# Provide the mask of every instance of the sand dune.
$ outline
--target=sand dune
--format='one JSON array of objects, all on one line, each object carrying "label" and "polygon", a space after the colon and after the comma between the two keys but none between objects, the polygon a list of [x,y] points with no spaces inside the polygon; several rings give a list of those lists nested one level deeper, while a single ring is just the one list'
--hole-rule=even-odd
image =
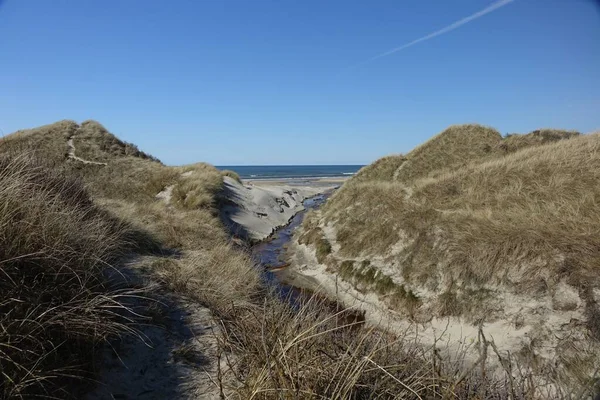
[{"label": "sand dune", "polygon": [[263,182],[259,185],[249,184],[243,184],[229,177],[224,177],[225,191],[224,196],[226,204],[221,209],[221,218],[233,233],[240,237],[254,241],[262,240],[268,237],[279,227],[286,225],[291,218],[298,212],[304,209],[302,203],[306,199],[331,189],[335,186],[301,186],[283,185],[278,182]]}]

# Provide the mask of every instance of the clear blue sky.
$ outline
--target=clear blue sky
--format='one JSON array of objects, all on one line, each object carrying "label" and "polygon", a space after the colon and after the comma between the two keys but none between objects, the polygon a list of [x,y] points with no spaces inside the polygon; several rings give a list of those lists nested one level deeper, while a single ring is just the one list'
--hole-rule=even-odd
[{"label": "clear blue sky", "polygon": [[405,152],[453,123],[478,122],[495,127],[502,132],[525,132],[541,127],[571,128],[586,132],[600,128],[600,8],[594,0],[517,0],[445,34],[350,69],[368,59],[436,31],[495,3],[490,0],[199,0],[195,1],[53,0],[7,0],[0,3],[0,129],[5,133],[66,119],[96,119],[115,134],[172,165],[205,160],[214,164],[338,164],[367,163],[388,153]]}]

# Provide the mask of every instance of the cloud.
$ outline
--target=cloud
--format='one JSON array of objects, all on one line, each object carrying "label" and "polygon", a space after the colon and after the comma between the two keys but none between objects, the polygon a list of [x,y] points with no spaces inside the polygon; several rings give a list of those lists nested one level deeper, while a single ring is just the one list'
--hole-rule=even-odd
[{"label": "cloud", "polygon": [[373,61],[377,59],[385,57],[431,39],[457,29],[461,26],[479,18],[515,1],[516,0],[499,0],[487,7],[467,17],[461,19],[441,29],[415,40],[375,56],[355,66],[362,65]]}]

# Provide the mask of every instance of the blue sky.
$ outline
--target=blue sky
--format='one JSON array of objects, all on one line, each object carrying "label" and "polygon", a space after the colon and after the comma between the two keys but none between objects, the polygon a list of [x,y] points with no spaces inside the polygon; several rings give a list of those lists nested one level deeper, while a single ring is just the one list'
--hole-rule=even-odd
[{"label": "blue sky", "polygon": [[541,127],[569,128],[587,132],[600,128],[600,9],[594,0],[516,0],[456,29],[387,56],[365,61],[450,25],[495,3],[489,0],[237,0],[175,1],[7,0],[0,3],[0,128],[4,134],[64,119],[96,119],[112,132],[172,165],[203,161],[219,165],[286,164],[363,164],[390,153],[406,152],[451,124],[477,122],[495,127],[502,132],[525,132]]}]

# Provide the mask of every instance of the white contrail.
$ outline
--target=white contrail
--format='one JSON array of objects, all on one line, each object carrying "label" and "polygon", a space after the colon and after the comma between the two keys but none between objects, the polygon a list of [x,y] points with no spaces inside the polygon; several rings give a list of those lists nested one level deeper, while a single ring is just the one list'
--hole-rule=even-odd
[{"label": "white contrail", "polygon": [[478,12],[453,23],[446,27],[420,38],[403,45],[392,49],[388,51],[373,57],[360,64],[361,65],[372,61],[395,53],[420,43],[451,31],[469,22],[479,18],[516,0],[500,0]]}]

